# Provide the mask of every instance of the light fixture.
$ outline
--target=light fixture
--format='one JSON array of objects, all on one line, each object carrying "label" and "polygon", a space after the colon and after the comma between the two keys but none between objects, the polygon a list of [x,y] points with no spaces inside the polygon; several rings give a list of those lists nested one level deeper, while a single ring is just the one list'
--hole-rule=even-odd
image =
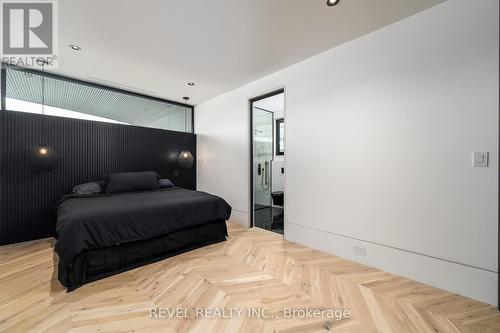
[{"label": "light fixture", "polygon": [[28,156],[31,167],[35,170],[40,171],[47,171],[52,169],[56,167],[58,163],[59,158],[57,153],[54,148],[44,144],[36,146],[32,148]]},{"label": "light fixture", "polygon": [[191,82],[193,81],[187,83],[189,87],[190,86],[195,86],[195,82]]},{"label": "light fixture", "polygon": [[80,51],[81,49],[81,47],[77,45],[73,44],[70,44],[69,46],[72,50],[76,51]]},{"label": "light fixture", "polygon": [[[187,133],[185,133],[185,147],[186,149],[182,151],[181,152],[178,157],[178,162],[180,167],[183,168],[190,168],[193,166],[194,158],[192,154],[187,148]],[[186,104],[186,105],[190,98],[188,96],[184,96],[183,99]],[[187,114],[185,111],[185,128],[187,128]]]},{"label": "light fixture", "polygon": [[193,166],[194,158],[190,151],[188,150],[183,150],[179,155],[178,162],[180,167],[185,168],[190,168]]},{"label": "light fixture", "polygon": [[45,88],[45,66],[49,64],[47,60],[41,57],[38,57],[36,61],[37,65],[41,67],[42,69],[42,74],[41,79],[42,77],[41,86],[41,102],[42,110],[41,108],[42,114],[45,114]]},{"label": "light fixture", "polygon": [[41,67],[42,67],[43,70],[44,66],[49,64],[47,60],[41,57],[40,57],[36,59],[36,64]]},{"label": "light fixture", "polygon": [[327,5],[330,6],[334,6],[339,4],[340,2],[340,0],[327,0]]}]

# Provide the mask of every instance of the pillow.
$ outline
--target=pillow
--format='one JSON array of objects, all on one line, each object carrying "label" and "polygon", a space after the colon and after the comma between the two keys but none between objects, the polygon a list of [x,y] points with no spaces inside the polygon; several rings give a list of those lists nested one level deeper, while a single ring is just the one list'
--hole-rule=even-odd
[{"label": "pillow", "polygon": [[74,194],[80,195],[84,195],[97,194],[104,192],[105,186],[105,182],[103,181],[96,181],[98,182],[93,182],[81,184],[76,186],[72,190]]},{"label": "pillow", "polygon": [[157,189],[159,187],[158,182],[158,176],[156,172],[150,171],[145,172],[140,172],[118,173],[112,173],[108,174],[108,182],[107,193],[115,193],[132,191],[149,190]]},{"label": "pillow", "polygon": [[168,179],[161,179],[157,182],[159,183],[159,187],[163,189],[164,188],[170,188],[174,187],[174,184]]}]

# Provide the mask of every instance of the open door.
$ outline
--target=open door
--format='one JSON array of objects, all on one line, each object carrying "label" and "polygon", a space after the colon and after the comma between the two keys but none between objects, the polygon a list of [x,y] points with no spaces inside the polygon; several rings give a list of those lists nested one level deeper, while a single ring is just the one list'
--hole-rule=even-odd
[{"label": "open door", "polygon": [[251,126],[251,216],[252,226],[261,228],[282,234],[284,233],[284,140],[283,132],[284,112],[284,90],[282,89],[250,100]]}]

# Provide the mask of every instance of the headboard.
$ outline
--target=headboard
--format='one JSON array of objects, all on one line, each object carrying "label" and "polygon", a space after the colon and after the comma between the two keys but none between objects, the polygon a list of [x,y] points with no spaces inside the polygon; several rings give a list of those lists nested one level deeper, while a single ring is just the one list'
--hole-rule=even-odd
[{"label": "headboard", "polygon": [[[103,178],[107,172],[145,171],[157,171],[162,177],[171,179],[175,185],[190,189],[196,189],[196,138],[194,134],[116,124],[0,110],[0,245],[54,236],[55,229],[55,205],[62,194],[71,191],[72,187],[78,184]],[[43,145],[54,149],[58,156],[58,163],[52,170],[35,170],[29,162],[30,150],[39,145]],[[192,153],[195,160],[192,168],[180,168],[177,159],[180,152],[187,149]]]}]

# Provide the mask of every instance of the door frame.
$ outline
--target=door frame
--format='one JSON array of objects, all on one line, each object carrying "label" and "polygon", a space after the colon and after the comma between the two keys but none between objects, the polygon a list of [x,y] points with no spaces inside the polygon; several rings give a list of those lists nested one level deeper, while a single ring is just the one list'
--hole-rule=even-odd
[{"label": "door frame", "polygon": [[[280,88],[269,92],[249,99],[249,119],[250,117],[249,125],[250,123],[249,129],[250,129],[249,133],[250,167],[250,181],[249,185],[250,199],[250,228],[254,228],[254,175],[253,177],[254,169],[254,156],[253,158],[254,149],[253,116],[253,103],[257,102],[257,101],[281,94],[285,94],[285,88]],[[273,141],[274,139],[274,116],[273,118]],[[273,146],[273,158],[274,156],[274,144]],[[271,166],[271,176],[272,174],[272,164]],[[286,101],[285,103],[285,109],[286,107]],[[272,185],[272,179],[271,181],[271,187]],[[286,115],[286,109],[285,112]]]}]

